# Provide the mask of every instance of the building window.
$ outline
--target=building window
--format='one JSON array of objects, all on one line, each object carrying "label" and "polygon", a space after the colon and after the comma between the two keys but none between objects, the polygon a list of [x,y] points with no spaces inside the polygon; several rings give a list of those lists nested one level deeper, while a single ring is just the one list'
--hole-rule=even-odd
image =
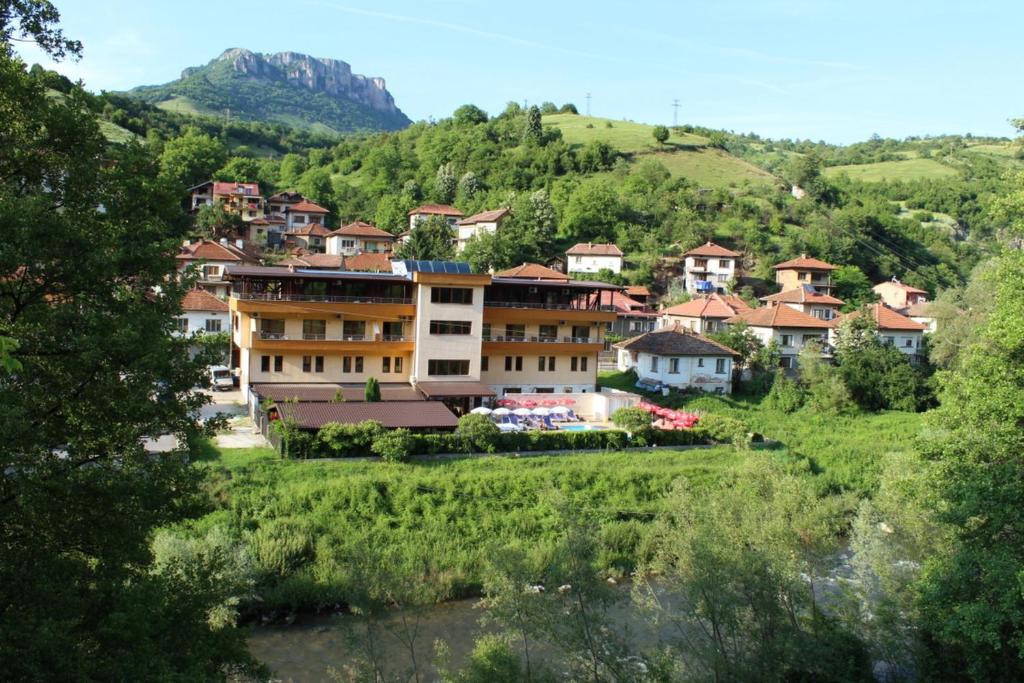
[{"label": "building window", "polygon": [[554,356],[548,356],[548,372],[552,372],[556,370],[556,362]]},{"label": "building window", "polygon": [[523,357],[518,355],[515,359],[515,369],[517,372],[522,371],[523,367]]},{"label": "building window", "polygon": [[525,340],[525,324],[506,324],[505,329],[505,337],[509,340]]},{"label": "building window", "polygon": [[473,289],[469,288],[457,288],[431,287],[431,303],[469,304],[473,304]]},{"label": "building window", "polygon": [[428,362],[428,375],[435,376],[469,375],[469,360],[463,360],[429,359]]},{"label": "building window", "polygon": [[731,261],[727,259],[719,259],[719,269],[731,269]]},{"label": "building window", "polygon": [[355,247],[355,240],[346,240],[342,239],[341,242],[341,247],[344,248],[350,249]]},{"label": "building window", "polygon": [[343,373],[351,373],[352,369],[352,356],[343,356],[343,365],[342,369]]},{"label": "building window", "polygon": [[486,372],[489,368],[489,357],[482,355],[480,365],[481,372]]},{"label": "building window", "polygon": [[270,355],[262,355],[261,358],[261,372],[269,372],[271,367],[270,360]]},{"label": "building window", "polygon": [[382,373],[386,374],[391,372],[391,357],[386,356],[382,358]]},{"label": "building window", "polygon": [[324,356],[317,355],[319,356],[315,356],[314,370],[318,373],[324,373]]},{"label": "building window", "polygon": [[222,331],[222,321],[219,319],[205,319],[205,331],[208,333],[218,333]]},{"label": "building window", "polygon": [[292,219],[293,223],[298,224],[306,224],[306,216],[302,215],[294,215]]},{"label": "building window", "polygon": [[394,357],[394,373],[401,373],[403,366],[403,361],[402,357]]},{"label": "building window", "polygon": [[558,329],[557,325],[539,325],[539,337],[540,341],[557,341]]},{"label": "building window", "polygon": [[284,319],[276,319],[260,318],[260,327],[261,337],[265,339],[285,339],[285,323]]},{"label": "building window", "polygon": [[883,344],[888,345],[890,346],[894,344],[894,337],[890,336],[885,336],[882,338]]},{"label": "building window", "polygon": [[578,358],[574,356],[570,360],[570,371],[574,372],[578,371]]},{"label": "building window", "polygon": [[459,321],[431,320],[429,324],[429,333],[437,335],[470,335],[472,325],[471,321]]},{"label": "building window", "polygon": [[581,326],[573,325],[572,328],[572,337],[576,340],[585,340],[589,339],[590,335],[590,326]]},{"label": "building window", "polygon": [[668,370],[669,374],[679,374],[680,358],[669,358],[669,368]]},{"label": "building window", "polygon": [[538,359],[538,370],[542,372],[545,371],[545,357],[543,356],[539,356]]},{"label": "building window", "polygon": [[913,346],[913,342],[912,338],[906,338],[905,341],[905,347],[910,348]]},{"label": "building window", "polygon": [[651,372],[658,372],[659,366],[659,356],[652,356],[650,362],[650,368]]},{"label": "building window", "polygon": [[175,318],[175,325],[177,332],[182,333],[187,333],[189,328],[188,319],[184,317]]},{"label": "building window", "polygon": [[793,357],[788,356],[780,357],[779,366],[786,369],[791,369],[793,366]]},{"label": "building window", "polygon": [[303,339],[308,340],[324,340],[326,337],[326,320],[303,320]]},{"label": "building window", "polygon": [[554,387],[536,387],[533,393],[542,394],[550,394],[554,393]]},{"label": "building window", "polygon": [[513,363],[513,356],[505,356],[505,361],[504,365],[505,367],[505,371],[508,372],[512,371]]},{"label": "building window", "polygon": [[513,394],[518,394],[522,393],[522,389],[519,387],[508,387],[502,390],[504,395]]},{"label": "building window", "polygon": [[807,334],[802,336],[802,341],[804,345],[810,342],[816,342],[820,340],[822,336],[813,334]]},{"label": "building window", "polygon": [[283,356],[279,355],[274,355],[274,372],[283,372]]},{"label": "building window", "polygon": [[588,369],[588,358],[586,357],[581,357],[580,362],[581,360],[581,371],[586,372]]},{"label": "building window", "polygon": [[793,338],[792,335],[786,334],[781,335],[781,346],[788,347],[792,346],[792,342]]},{"label": "building window", "polygon": [[698,358],[697,361],[697,367],[704,367],[704,359],[702,358]]},{"label": "building window", "polygon": [[362,373],[364,370],[364,358],[361,356],[356,356],[354,360],[355,372],[358,373]]},{"label": "building window", "polygon": [[302,370],[304,373],[308,373],[312,371],[312,357],[308,355],[304,355],[302,358]]},{"label": "building window", "polygon": [[720,358],[715,360],[715,374],[725,374],[726,370],[726,359]]},{"label": "building window", "polygon": [[215,278],[220,276],[221,272],[221,266],[217,265],[203,265],[203,274],[205,278]]},{"label": "building window", "polygon": [[343,322],[343,330],[342,332],[344,340],[350,340],[361,341],[365,339],[365,335],[366,325],[365,321],[347,320]]}]

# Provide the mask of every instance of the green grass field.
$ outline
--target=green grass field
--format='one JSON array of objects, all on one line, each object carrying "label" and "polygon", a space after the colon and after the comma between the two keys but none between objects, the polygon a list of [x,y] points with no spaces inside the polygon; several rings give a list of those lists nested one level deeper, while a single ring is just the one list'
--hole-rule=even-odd
[{"label": "green grass field", "polygon": [[156,106],[161,109],[172,112],[190,115],[207,116],[223,116],[224,112],[216,111],[199,105],[189,98],[181,96],[177,96],[157,103]]},{"label": "green grass field", "polygon": [[675,177],[685,177],[702,186],[722,187],[742,184],[747,181],[757,183],[776,183],[772,175],[724,151],[707,147],[707,138],[690,134],[671,134],[667,144],[661,146],[653,138],[653,126],[631,122],[567,114],[543,116],[544,125],[559,128],[567,144],[582,146],[594,140],[604,141],[630,157],[634,164],[645,158],[654,158],[663,163]]},{"label": "green grass field", "polygon": [[824,173],[828,177],[834,177],[844,173],[852,179],[867,182],[876,182],[886,180],[894,180],[937,179],[957,175],[957,170],[932,159],[915,158],[898,161],[891,161],[868,164],[835,166],[826,168]]}]

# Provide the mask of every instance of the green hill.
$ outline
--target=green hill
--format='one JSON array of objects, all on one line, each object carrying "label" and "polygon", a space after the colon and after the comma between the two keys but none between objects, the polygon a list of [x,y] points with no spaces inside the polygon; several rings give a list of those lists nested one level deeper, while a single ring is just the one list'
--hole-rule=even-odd
[{"label": "green hill", "polygon": [[685,177],[702,186],[723,187],[742,184],[747,181],[763,184],[773,184],[778,182],[771,174],[723,150],[712,147],[708,138],[673,130],[664,146],[658,143],[653,138],[654,125],[569,114],[551,114],[543,117],[543,124],[560,130],[565,141],[572,146],[583,146],[593,141],[605,142],[625,154],[632,165],[645,158],[655,158],[666,166],[674,177]]},{"label": "green hill", "polygon": [[918,158],[863,164],[844,165],[828,167],[825,171],[826,177],[833,177],[842,174],[848,175],[851,179],[869,182],[888,180],[936,179],[956,175],[957,171],[953,168],[932,159]]},{"label": "green hill", "polygon": [[240,120],[278,122],[322,133],[398,130],[412,123],[396,106],[382,79],[353,74],[348,64],[337,60],[317,59],[297,53],[259,54],[241,49],[230,49],[205,66],[185,68],[180,79],[162,85],[137,87],[126,94],[169,111],[192,115],[229,117]]}]

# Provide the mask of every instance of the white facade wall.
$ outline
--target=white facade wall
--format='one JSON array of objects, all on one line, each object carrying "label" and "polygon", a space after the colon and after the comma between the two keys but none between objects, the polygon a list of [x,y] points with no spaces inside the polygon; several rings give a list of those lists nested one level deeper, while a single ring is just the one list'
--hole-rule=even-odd
[{"label": "white facade wall", "polygon": [[[877,334],[878,338],[887,344],[894,346],[906,355],[915,355],[920,352],[923,342],[923,331],[915,330],[879,330]],[[834,345],[837,339],[838,330],[834,328],[830,330],[829,339],[830,343]]]},{"label": "white facade wall", "polygon": [[[484,287],[473,286],[473,304],[444,304],[431,302],[431,291],[436,287],[448,289],[449,285],[421,285],[416,288],[416,317],[414,323],[416,342],[411,380],[417,382],[444,381],[478,381],[480,377],[481,335],[483,319],[483,309]],[[469,374],[432,376],[428,372],[428,361],[433,359],[440,360],[469,360]],[[430,320],[459,321],[470,321],[472,326],[470,335],[432,335],[429,331]]]},{"label": "white facade wall", "polygon": [[479,222],[471,225],[457,226],[458,233],[457,238],[457,252],[462,252],[465,248],[467,243],[473,236],[480,235],[487,233],[493,234],[497,231],[498,223],[494,221],[488,222]]},{"label": "white facade wall", "polygon": [[[220,324],[220,332],[230,332],[230,321],[229,312],[225,311],[185,311],[182,315],[176,316],[176,320],[185,320],[187,324],[187,330],[183,332],[175,332],[175,336],[191,336],[194,334],[205,334],[207,321],[213,321]],[[217,330],[210,333],[216,334]]]},{"label": "white facade wall", "polygon": [[619,256],[593,255],[567,255],[567,272],[596,273],[603,269],[607,269],[614,273],[621,273],[623,258]]},{"label": "white facade wall", "polygon": [[793,309],[822,320],[831,320],[838,316],[837,308],[834,306],[818,304],[791,302],[785,302],[781,305],[786,305]]},{"label": "white facade wall", "polygon": [[[644,352],[633,353],[624,348],[618,351],[618,366],[621,372],[632,369],[636,371],[638,379],[650,381],[677,388],[696,387],[710,392],[731,393],[732,358],[728,356],[687,356],[657,355]],[[721,372],[719,372],[719,361],[721,361]]]},{"label": "white facade wall", "polygon": [[775,328],[755,326],[751,326],[747,328],[766,346],[773,341],[777,344],[782,358],[783,362],[795,367],[797,357],[807,343],[812,342],[830,342],[832,338],[833,330],[814,328]]},{"label": "white facade wall", "polygon": [[[709,257],[687,256],[684,263],[685,283],[686,292],[698,293],[696,282],[700,280],[709,280],[716,291],[728,292],[728,283],[735,278],[737,270],[736,259],[731,257]],[[697,266],[698,262],[706,262],[706,266]]]}]

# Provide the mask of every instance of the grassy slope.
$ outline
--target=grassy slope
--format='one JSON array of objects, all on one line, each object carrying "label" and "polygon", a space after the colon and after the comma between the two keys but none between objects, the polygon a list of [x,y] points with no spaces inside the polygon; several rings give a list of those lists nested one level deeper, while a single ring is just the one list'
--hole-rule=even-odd
[{"label": "grassy slope", "polygon": [[[134,133],[111,122],[101,119],[97,119],[98,124],[101,132],[108,141],[115,144],[124,144],[138,137]],[[52,98],[63,102],[67,97],[59,91],[52,89],[47,89],[47,95]]]},{"label": "grassy slope", "polygon": [[953,168],[932,159],[915,158],[896,161],[890,161],[868,164],[835,166],[825,169],[825,175],[830,177],[845,173],[852,179],[868,182],[874,182],[884,180],[909,180],[921,178],[937,179],[956,175],[957,171]]},{"label": "grassy slope", "polygon": [[567,114],[543,116],[544,125],[558,127],[567,143],[581,146],[595,140],[605,141],[617,149],[631,156],[634,163],[644,158],[653,157],[664,163],[673,175],[687,177],[704,186],[727,186],[748,181],[759,183],[772,183],[776,180],[768,173],[723,151],[707,147],[708,140],[701,136],[686,134],[680,135],[672,134],[666,145],[660,145],[653,139],[653,126],[631,122]]}]

